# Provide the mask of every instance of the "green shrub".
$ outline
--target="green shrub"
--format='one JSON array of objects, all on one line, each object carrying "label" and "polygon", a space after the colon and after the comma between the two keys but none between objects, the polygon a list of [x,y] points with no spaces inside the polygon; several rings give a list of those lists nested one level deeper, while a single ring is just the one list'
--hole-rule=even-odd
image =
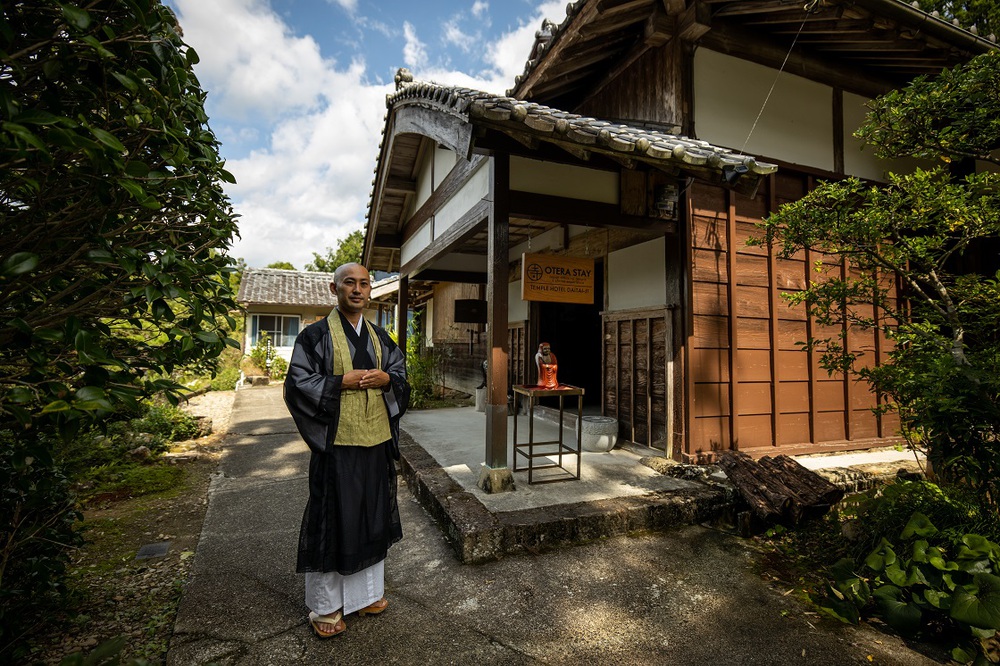
[{"label": "green shrub", "polygon": [[928,517],[947,536],[958,538],[967,533],[981,534],[995,541],[1000,541],[1000,518],[982,501],[963,486],[942,486],[926,481],[899,481],[846,499],[839,513],[839,519],[851,522],[855,537],[847,555],[859,561],[879,544],[884,535],[901,533],[915,511]]},{"label": "green shrub", "polygon": [[43,608],[63,592],[65,571],[72,550],[83,543],[77,526],[82,516],[77,510],[69,481],[49,455],[47,441],[17,439],[7,431],[0,433],[0,556],[0,662],[19,662],[25,648],[19,637],[43,615]]},{"label": "green shrub", "polygon": [[415,317],[410,323],[407,339],[406,360],[407,379],[411,387],[409,406],[415,409],[427,407],[434,397],[439,377],[438,365],[433,350],[425,346],[424,336],[419,329],[419,319]]},{"label": "green shrub", "polygon": [[137,432],[149,433],[166,443],[185,440],[193,438],[198,433],[198,427],[196,419],[178,407],[167,404],[159,404],[154,403],[146,405],[145,413],[139,418],[130,421],[130,426]]},{"label": "green shrub", "polygon": [[240,377],[240,369],[237,367],[227,367],[220,370],[210,381],[210,386],[211,390],[224,391],[235,389]]},{"label": "green shrub", "polygon": [[947,638],[953,645],[951,657],[961,663],[988,663],[989,643],[1000,629],[1000,545],[980,535],[966,534],[957,537],[939,530],[926,515],[915,511],[893,542],[884,537],[859,567],[849,557],[838,561],[831,569],[832,581],[827,584],[826,594],[814,598],[825,613],[843,622],[857,624],[863,616],[876,616],[904,635],[928,635]]}]

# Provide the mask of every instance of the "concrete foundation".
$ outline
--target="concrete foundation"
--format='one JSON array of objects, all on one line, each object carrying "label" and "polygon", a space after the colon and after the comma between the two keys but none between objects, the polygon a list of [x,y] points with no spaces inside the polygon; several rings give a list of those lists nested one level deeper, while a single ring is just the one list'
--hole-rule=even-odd
[{"label": "concrete foundation", "polygon": [[493,468],[483,465],[481,469],[478,483],[478,487],[487,493],[510,492],[516,489],[512,471],[508,468]]}]

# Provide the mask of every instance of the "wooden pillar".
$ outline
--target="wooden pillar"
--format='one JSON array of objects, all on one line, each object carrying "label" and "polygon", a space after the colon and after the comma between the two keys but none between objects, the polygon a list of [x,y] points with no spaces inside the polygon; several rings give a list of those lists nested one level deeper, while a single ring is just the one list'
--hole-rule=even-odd
[{"label": "wooden pillar", "polygon": [[399,279],[397,297],[397,319],[396,328],[398,345],[405,355],[407,340],[408,316],[408,276],[400,274]]},{"label": "wooden pillar", "polygon": [[509,272],[509,183],[510,157],[505,152],[491,155],[489,169],[491,202],[488,219],[488,270],[487,281],[488,303],[487,313],[488,375],[486,402],[486,422],[485,463],[479,479],[479,487],[489,493],[514,490],[514,478],[507,459],[508,404],[508,294]]}]

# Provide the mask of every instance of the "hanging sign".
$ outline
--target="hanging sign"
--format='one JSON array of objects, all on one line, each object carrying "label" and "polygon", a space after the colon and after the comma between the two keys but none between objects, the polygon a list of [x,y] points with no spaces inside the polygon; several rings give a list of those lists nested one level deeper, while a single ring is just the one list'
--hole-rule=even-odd
[{"label": "hanging sign", "polygon": [[536,301],[590,304],[594,303],[594,259],[588,259],[542,254],[523,254],[521,265],[522,299],[526,301]]}]

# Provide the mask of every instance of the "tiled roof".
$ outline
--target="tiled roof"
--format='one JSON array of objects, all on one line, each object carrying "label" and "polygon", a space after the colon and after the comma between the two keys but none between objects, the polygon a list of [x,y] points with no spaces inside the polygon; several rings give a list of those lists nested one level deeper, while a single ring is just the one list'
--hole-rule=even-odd
[{"label": "tiled roof", "polygon": [[760,176],[776,172],[776,165],[756,161],[752,156],[739,154],[701,140],[691,139],[680,135],[633,125],[615,123],[563,111],[539,104],[456,86],[447,86],[429,82],[413,82],[408,70],[400,70],[396,92],[387,96],[387,105],[391,108],[399,104],[416,103],[463,116],[468,120],[496,124],[507,130],[532,135],[536,138],[572,144],[583,150],[601,152],[623,158],[636,158],[652,162],[668,162],[680,167],[703,167],[711,169],[730,167],[746,167],[750,173]]},{"label": "tiled roof", "polygon": [[267,269],[246,268],[243,273],[238,293],[237,301],[242,305],[271,304],[334,307],[337,303],[336,297],[330,290],[329,286],[334,278],[334,273]]}]

